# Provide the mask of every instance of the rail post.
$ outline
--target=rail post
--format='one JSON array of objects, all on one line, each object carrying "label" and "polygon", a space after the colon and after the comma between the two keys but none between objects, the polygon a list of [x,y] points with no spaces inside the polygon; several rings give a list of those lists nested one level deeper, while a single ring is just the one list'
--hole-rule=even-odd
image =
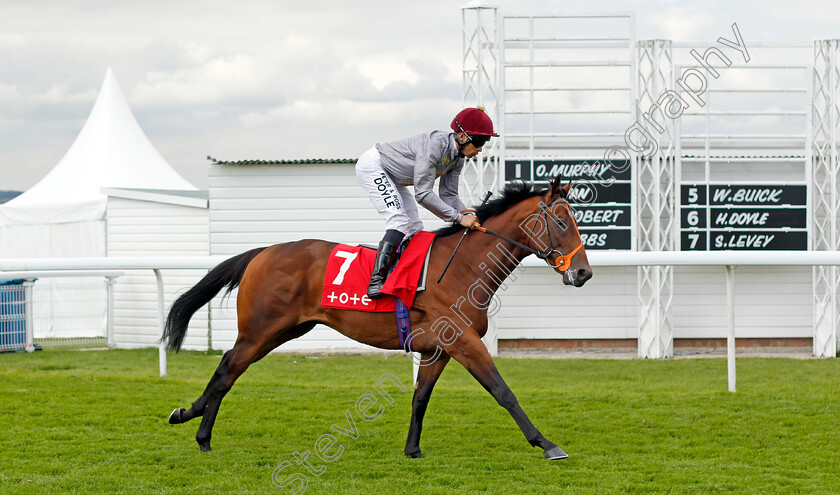
[{"label": "rail post", "polygon": [[23,283],[24,296],[25,326],[25,352],[35,352],[34,339],[34,312],[33,303],[34,305],[33,293],[34,279],[26,279]]},{"label": "rail post", "polygon": [[730,392],[736,392],[736,373],[735,350],[735,336],[734,313],[735,309],[734,302],[734,265],[726,265],[727,306],[728,331],[727,338],[727,358],[728,380],[728,388]]},{"label": "rail post", "polygon": [[165,325],[165,315],[164,292],[164,288],[162,275],[159,269],[153,269],[156,279],[157,287],[159,322],[159,326],[161,338],[159,345],[159,369],[160,377],[167,377],[167,366],[166,343],[163,338],[163,333]]},{"label": "rail post", "polygon": [[106,336],[107,347],[111,349],[115,349],[114,328],[114,286],[116,277],[112,276],[106,276],[107,302],[107,338]]}]

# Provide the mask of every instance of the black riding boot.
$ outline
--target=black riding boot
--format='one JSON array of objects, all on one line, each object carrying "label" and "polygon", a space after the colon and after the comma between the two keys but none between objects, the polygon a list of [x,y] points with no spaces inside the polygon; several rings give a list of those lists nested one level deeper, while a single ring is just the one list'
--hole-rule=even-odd
[{"label": "black riding boot", "polygon": [[367,296],[372,299],[378,297],[387,277],[389,269],[393,260],[395,250],[398,244],[393,244],[383,240],[379,244],[374,263],[372,274],[369,285],[367,289]]}]

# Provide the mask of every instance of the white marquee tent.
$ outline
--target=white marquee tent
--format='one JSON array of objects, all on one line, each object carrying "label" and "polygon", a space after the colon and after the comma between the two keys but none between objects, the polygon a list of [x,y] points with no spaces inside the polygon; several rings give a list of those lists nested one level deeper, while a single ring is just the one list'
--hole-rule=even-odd
[{"label": "white marquee tent", "polygon": [[[145,202],[148,206],[126,222],[124,204],[112,213],[108,193],[117,190],[157,191],[157,196],[194,194],[198,190],[177,173],[155,149],[135,119],[112,70],[108,69],[97,99],[83,128],[65,155],[49,173],[31,188],[16,198],[0,206],[0,258],[100,257],[110,255],[112,249],[121,254],[119,247],[127,232],[139,236],[142,247],[155,252],[149,240],[159,240],[159,230],[172,229],[172,223],[183,221],[178,208],[158,199]],[[82,277],[40,280],[35,287],[34,333],[36,339],[105,337],[107,296],[102,281],[96,283]],[[150,325],[137,316],[143,314],[145,301],[154,301],[154,296],[149,298],[146,280],[133,273],[128,273],[119,280],[119,290],[115,296],[116,314],[123,321],[132,322],[131,331],[135,333]],[[117,345],[136,338],[130,335],[118,341]],[[117,217],[116,227],[108,224],[111,216]],[[159,218],[163,214],[169,214],[171,218]],[[156,319],[151,325],[157,331]]]},{"label": "white marquee tent", "polygon": [[0,258],[106,256],[105,226],[107,198],[102,192],[102,188],[134,188],[168,190],[197,190],[168,164],[152,145],[133,116],[112,70],[108,68],[98,97],[82,130],[64,157],[41,181],[16,198],[0,206]]}]

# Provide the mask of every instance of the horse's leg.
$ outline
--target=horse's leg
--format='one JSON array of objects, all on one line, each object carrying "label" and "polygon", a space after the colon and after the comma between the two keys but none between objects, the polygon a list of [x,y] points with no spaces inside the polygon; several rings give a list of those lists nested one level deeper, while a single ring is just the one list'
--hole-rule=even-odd
[{"label": "horse's leg", "polygon": [[452,345],[447,347],[446,351],[469,371],[477,380],[511,415],[531,445],[543,448],[545,459],[563,459],[569,456],[555,444],[546,439],[531,422],[519,404],[514,394],[502,378],[485,346],[476,334],[463,333]]},{"label": "horse's leg", "polygon": [[202,395],[192,405],[190,409],[177,409],[170,414],[169,422],[173,424],[181,423],[199,416],[203,417],[196,436],[197,441],[202,451],[211,451],[210,442],[213,426],[223,397],[230,389],[237,378],[247,369],[250,364],[259,360],[269,352],[283,343],[303,335],[309,331],[315,326],[315,322],[307,322],[288,329],[276,332],[274,338],[259,345],[255,345],[245,341],[238,340],[233,349],[226,352]]},{"label": "horse's leg", "polygon": [[[420,366],[412,403],[412,416],[405,449],[405,455],[415,458],[423,457],[419,445],[423,419],[431,394],[436,382],[451,357],[446,354],[442,354],[436,361],[424,366]],[[432,359],[433,354],[421,354],[423,362]]]},{"label": "horse's leg", "polygon": [[199,428],[196,435],[196,439],[203,453],[211,450],[210,442],[214,423],[222,400],[226,394],[232,387],[235,381],[248,367],[252,363],[258,360],[272,350],[266,346],[261,348],[248,342],[238,341],[232,349],[225,354],[208,386],[210,392],[207,396],[205,408]]},{"label": "horse's leg", "polygon": [[217,382],[223,375],[228,363],[230,351],[229,349],[223,356],[219,365],[207,385],[202,395],[193,403],[189,409],[181,408],[173,410],[169,417],[169,424],[179,424],[203,415],[209,398]]}]

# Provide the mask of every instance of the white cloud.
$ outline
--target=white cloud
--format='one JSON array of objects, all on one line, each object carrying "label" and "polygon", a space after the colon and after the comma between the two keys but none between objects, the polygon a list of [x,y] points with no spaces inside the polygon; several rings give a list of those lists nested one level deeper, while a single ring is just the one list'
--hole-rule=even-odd
[{"label": "white cloud", "polygon": [[827,2],[824,0],[797,0],[792,8],[791,2],[779,0],[767,0],[763,6],[764,10],[773,17],[787,21],[804,21],[831,24],[836,30],[837,24],[837,20],[840,15],[840,5],[836,2]]},{"label": "white cloud", "polygon": [[708,13],[702,11],[694,7],[672,7],[663,12],[654,14],[649,17],[649,22],[658,26],[665,38],[675,41],[685,41],[698,40],[707,28],[715,24],[715,19]]},{"label": "white cloud", "polygon": [[404,82],[413,83],[417,82],[417,73],[409,67],[406,61],[395,57],[378,56],[374,56],[361,60],[355,61],[354,64],[362,75],[369,78],[374,88],[378,90],[382,90],[393,83]]},{"label": "white cloud", "polygon": [[16,86],[0,82],[0,101],[8,100],[13,98],[18,97],[19,94]]},{"label": "white cloud", "polygon": [[139,83],[132,93],[132,100],[139,104],[205,104],[218,103],[228,98],[234,98],[244,93],[265,89],[258,63],[252,56],[239,54],[208,59],[199,66],[172,72],[164,71],[151,71],[146,74],[146,80]]}]

